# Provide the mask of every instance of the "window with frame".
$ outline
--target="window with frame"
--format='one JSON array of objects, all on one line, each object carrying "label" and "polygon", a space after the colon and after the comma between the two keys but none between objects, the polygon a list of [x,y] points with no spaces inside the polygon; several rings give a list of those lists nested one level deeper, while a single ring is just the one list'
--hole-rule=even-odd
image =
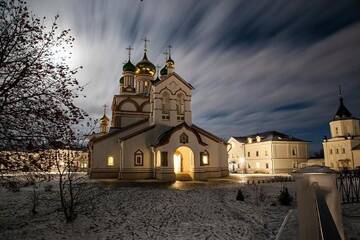
[{"label": "window with frame", "polygon": [[249,170],[251,167],[249,163],[248,166]]},{"label": "window with frame", "polygon": [[337,126],[335,129],[336,134],[340,133],[339,132]]},{"label": "window with frame", "polygon": [[296,148],[293,148],[292,151],[292,155],[295,156],[297,155]]},{"label": "window with frame", "polygon": [[144,157],[143,153],[139,148],[134,154],[134,166],[143,166],[143,157]]},{"label": "window with frame", "polygon": [[184,114],[184,95],[182,93],[178,93],[180,94],[177,94],[176,105],[177,114],[180,115]]},{"label": "window with frame", "polygon": [[266,163],[266,169],[269,169],[269,163]]},{"label": "window with frame", "polygon": [[161,152],[161,166],[163,167],[167,167],[168,165],[168,152]]},{"label": "window with frame", "polygon": [[331,148],[330,150],[330,154],[333,154],[333,150]]},{"label": "window with frame", "polygon": [[256,151],[256,155],[258,158],[259,155],[259,151]]},{"label": "window with frame", "polygon": [[162,95],[162,112],[164,115],[169,114],[170,108],[170,94],[168,92],[164,92]]},{"label": "window with frame", "polygon": [[345,148],[342,148],[342,153],[345,154]]},{"label": "window with frame", "polygon": [[200,164],[201,166],[208,165],[209,165],[209,154],[207,150],[204,150],[206,151],[200,153]]},{"label": "window with frame", "polygon": [[250,157],[250,152],[249,153],[248,151],[247,156]]},{"label": "window with frame", "polygon": [[336,149],[336,154],[339,154],[339,149]]},{"label": "window with frame", "polygon": [[107,161],[107,166],[114,166],[114,158],[112,156],[108,156]]}]

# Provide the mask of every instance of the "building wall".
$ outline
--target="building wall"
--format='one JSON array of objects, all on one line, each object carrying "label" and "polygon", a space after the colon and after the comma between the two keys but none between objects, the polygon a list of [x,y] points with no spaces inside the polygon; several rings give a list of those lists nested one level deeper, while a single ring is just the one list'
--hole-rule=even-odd
[{"label": "building wall", "polygon": [[[339,138],[333,138],[323,142],[323,146],[325,159],[325,165],[331,168],[338,170],[344,167],[351,168],[351,169],[356,165],[355,162],[359,161],[360,158],[357,158],[357,154],[353,154],[354,151],[352,149],[356,146],[360,144],[360,139],[348,139],[337,137]],[[343,163],[347,161],[347,165]]]},{"label": "building wall", "polygon": [[[251,173],[257,172],[267,173],[290,172],[295,168],[297,168],[300,163],[306,162],[309,156],[309,143],[297,141],[270,141],[246,143],[241,143],[233,138],[230,138],[228,142],[232,145],[228,155],[229,169],[231,171],[235,168],[238,168],[237,171]],[[239,160],[243,157],[244,159],[244,164]],[[233,162],[237,163],[235,167]]]},{"label": "building wall", "polygon": [[360,134],[359,120],[355,119],[348,119],[344,120],[338,120],[329,122],[331,134],[332,138],[333,138],[341,136],[359,136]]}]

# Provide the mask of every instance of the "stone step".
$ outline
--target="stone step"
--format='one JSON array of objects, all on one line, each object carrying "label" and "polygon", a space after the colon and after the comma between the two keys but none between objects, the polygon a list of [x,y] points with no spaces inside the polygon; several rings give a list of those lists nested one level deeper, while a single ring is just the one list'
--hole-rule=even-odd
[{"label": "stone step", "polygon": [[177,173],[176,176],[176,180],[183,181],[192,181],[192,179],[190,175],[186,173]]}]

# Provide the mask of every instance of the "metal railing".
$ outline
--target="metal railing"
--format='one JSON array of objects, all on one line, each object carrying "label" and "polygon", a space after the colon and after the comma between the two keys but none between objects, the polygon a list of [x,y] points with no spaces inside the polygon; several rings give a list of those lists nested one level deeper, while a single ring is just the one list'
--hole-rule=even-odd
[{"label": "metal railing", "polygon": [[345,170],[341,171],[337,179],[337,187],[340,194],[342,203],[351,203],[360,202],[360,169],[355,169],[357,170]]}]

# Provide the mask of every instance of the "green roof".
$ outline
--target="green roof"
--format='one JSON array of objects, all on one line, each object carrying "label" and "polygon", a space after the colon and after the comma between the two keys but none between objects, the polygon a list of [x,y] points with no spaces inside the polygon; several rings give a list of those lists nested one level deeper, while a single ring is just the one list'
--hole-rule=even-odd
[{"label": "green roof", "polygon": [[120,79],[120,84],[123,84],[124,83],[124,79],[123,75]]},{"label": "green roof", "polygon": [[165,66],[161,69],[160,74],[161,75],[167,75],[168,72],[166,66]]},{"label": "green roof", "polygon": [[123,71],[135,72],[136,67],[132,64],[130,60],[128,60],[128,62],[124,64],[123,69]]}]

